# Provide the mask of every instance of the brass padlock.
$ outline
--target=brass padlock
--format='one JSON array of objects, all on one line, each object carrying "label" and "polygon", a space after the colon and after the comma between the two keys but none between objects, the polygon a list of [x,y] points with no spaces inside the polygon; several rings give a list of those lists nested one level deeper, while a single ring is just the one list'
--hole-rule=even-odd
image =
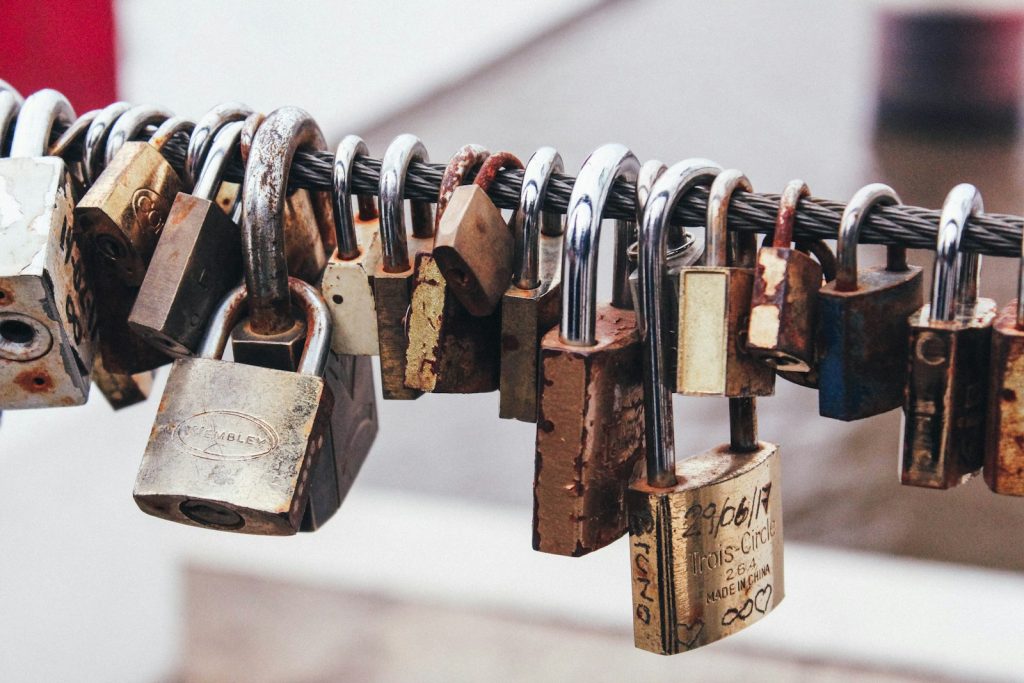
[{"label": "brass padlock", "polygon": [[429,251],[432,246],[433,226],[430,204],[424,201],[413,201],[411,206],[412,236],[406,237],[404,197],[406,176],[411,161],[425,163],[429,161],[426,149],[418,138],[407,133],[395,138],[387,149],[381,164],[378,198],[380,213],[380,229],[382,257],[374,273],[374,291],[380,352],[380,367],[383,398],[394,400],[409,400],[418,398],[423,392],[406,386],[406,350],[408,345],[407,316],[411,304],[412,286],[416,273],[415,264],[409,255]]},{"label": "brass padlock", "polygon": [[820,288],[818,302],[818,366],[819,412],[822,416],[849,421],[873,416],[901,406],[906,382],[906,341],[909,332],[908,317],[921,306],[923,294],[922,268],[907,264],[905,247],[891,246],[887,247],[887,266],[858,271],[857,262],[858,238],[863,220],[875,206],[900,204],[899,196],[888,185],[873,183],[859,190],[849,202],[841,219],[837,244],[838,271],[836,279]]},{"label": "brass padlock", "polygon": [[598,249],[602,215],[612,184],[620,178],[634,184],[640,164],[631,151],[620,144],[606,144],[587,158],[577,177],[568,207],[562,267],[563,277],[561,325],[543,335],[541,351],[541,393],[536,435],[534,495],[533,546],[535,550],[576,557],[604,547],[625,533],[626,521],[623,496],[635,463],[643,457],[643,406],[639,335],[634,311],[596,303]]},{"label": "brass padlock", "polygon": [[[292,236],[303,242],[302,235],[288,234],[286,222],[287,186],[292,159],[298,149],[324,151],[326,147],[320,128],[308,113],[296,107],[282,107],[271,113],[256,132],[247,163],[243,188],[243,216],[242,237],[244,274],[250,296],[249,314],[232,333],[234,358],[240,362],[287,370],[295,367],[306,335],[302,320],[293,316],[287,282],[292,263],[286,256]],[[315,222],[308,236],[307,250],[313,247],[324,251]],[[295,276],[312,283],[319,282],[320,271]]]},{"label": "brass padlock", "polygon": [[[1000,311],[993,324],[989,381],[984,466],[984,479],[993,492],[1005,495],[1024,496],[1024,413],[1022,409],[1024,398],[1024,270],[1018,274],[1018,297]],[[1024,249],[1022,249],[1021,268],[1024,268]]]},{"label": "brass padlock", "polygon": [[95,304],[84,261],[74,233],[73,190],[66,164],[60,157],[45,156],[55,122],[70,124],[75,114],[66,98],[55,90],[42,90],[28,97],[21,108],[11,147],[11,157],[0,161],[0,236],[5,245],[0,258],[0,409],[29,408],[80,405],[88,399],[96,336]]},{"label": "brass padlock", "polygon": [[327,437],[333,398],[322,376],[329,350],[330,323],[326,307],[314,288],[293,277],[289,281],[290,293],[303,304],[308,317],[306,347],[296,373],[220,360],[230,331],[242,313],[248,295],[244,284],[229,294],[213,317],[197,357],[174,361],[134,487],[134,499],[143,512],[171,521],[221,530],[264,535],[291,535],[299,530],[310,495],[310,475]]},{"label": "brass padlock", "polygon": [[[777,445],[757,440],[754,397],[729,398],[731,441],[678,463],[675,462],[671,377],[663,370],[668,359],[662,334],[670,322],[661,290],[667,279],[664,274],[670,215],[687,187],[718,169],[704,160],[688,160],[671,167],[657,183],[646,209],[640,235],[639,288],[643,331],[644,433],[647,446],[646,468],[638,466],[627,493],[635,646],[661,655],[685,652],[727,637],[758,621],[784,598],[783,535],[780,482],[781,468]],[[711,197],[731,184],[726,170],[715,182]]]},{"label": "brass padlock", "polygon": [[[500,311],[481,317],[473,316],[456,298],[431,251],[418,253],[408,323],[408,345],[406,353],[406,386],[421,391],[439,393],[481,393],[498,389],[500,374]],[[493,167],[507,165],[506,155],[492,156],[480,146],[466,145],[450,160],[442,178],[434,228],[440,224],[455,190],[473,169],[479,168],[478,175],[489,176]]]},{"label": "brass padlock", "polygon": [[512,234],[502,214],[486,193],[501,169],[523,169],[522,162],[509,152],[498,152],[488,157],[490,163],[482,165],[472,184],[455,186],[444,205],[439,202],[433,255],[452,293],[471,315],[483,317],[494,312],[508,287],[512,274],[514,243]]},{"label": "brass padlock", "polygon": [[981,468],[983,460],[991,331],[996,312],[995,301],[977,297],[981,255],[961,253],[960,241],[970,219],[983,211],[981,195],[974,186],[964,183],[954,187],[946,197],[941,212],[930,305],[926,304],[910,317],[909,368],[904,407],[901,484],[944,489],[963,483]]},{"label": "brass padlock", "polygon": [[127,322],[135,333],[159,349],[174,356],[189,356],[195,352],[209,317],[226,292],[238,284],[242,276],[241,238],[237,222],[216,201],[223,173],[237,149],[243,122],[236,121],[223,126],[207,149],[206,163],[191,194],[180,192],[175,199]]},{"label": "brass padlock", "polygon": [[338,246],[328,261],[321,282],[321,290],[332,313],[334,328],[332,335],[332,349],[336,354],[379,355],[377,320],[373,291],[373,276],[381,257],[379,216],[371,194],[358,195],[358,209],[354,218],[351,200],[351,188],[353,164],[357,156],[366,157],[370,154],[365,142],[359,136],[349,135],[344,138],[337,148],[333,170],[333,186],[334,216]]},{"label": "brass padlock", "polygon": [[514,250],[512,282],[501,300],[501,340],[499,417],[536,423],[538,411],[541,337],[559,322],[561,297],[561,256],[563,225],[560,213],[542,211],[551,174],[565,172],[562,158],[553,147],[543,147],[537,150],[526,165],[521,190],[519,207],[514,220]]},{"label": "brass padlock", "polygon": [[[739,170],[732,169],[719,173],[711,185],[708,202],[704,265],[681,270],[679,278],[677,337],[678,341],[676,391],[684,395],[740,397],[771,396],[774,392],[775,377],[773,369],[747,353],[745,341],[749,319],[754,276],[752,243],[742,254],[736,248],[734,258],[729,258],[729,234],[727,228],[727,212],[732,195],[739,189],[752,193],[750,181]],[[733,234],[733,242],[739,242],[742,236]]]},{"label": "brass padlock", "polygon": [[[142,284],[147,266],[165,223],[172,202],[183,186],[174,169],[161,153],[162,147],[180,130],[192,130],[194,124],[183,119],[175,119],[162,109],[143,105],[129,110],[114,122],[107,143],[107,166],[76,207],[76,218],[81,233],[94,244],[98,255],[109,261],[126,286],[137,287]],[[159,123],[160,127],[148,142],[130,142],[150,123]],[[167,121],[175,122],[166,128]]]},{"label": "brass padlock", "polygon": [[762,246],[758,252],[751,306],[747,343],[749,353],[781,371],[808,373],[815,367],[815,309],[818,291],[822,283],[822,268],[805,253],[791,247],[794,220],[800,198],[809,196],[809,189],[803,181],[796,180],[789,183],[783,191],[771,246]]}]

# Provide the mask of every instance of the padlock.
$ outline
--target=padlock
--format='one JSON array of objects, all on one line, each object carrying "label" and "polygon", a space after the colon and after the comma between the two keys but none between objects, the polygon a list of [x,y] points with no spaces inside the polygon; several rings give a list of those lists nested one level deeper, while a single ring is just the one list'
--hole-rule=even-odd
[{"label": "padlock", "polygon": [[563,254],[562,312],[560,326],[543,335],[541,350],[541,391],[536,436],[533,536],[533,549],[562,555],[579,556],[604,547],[626,532],[624,497],[629,477],[636,462],[643,456],[643,405],[639,335],[634,311],[596,302],[598,249],[602,215],[612,185],[618,178],[634,184],[640,164],[631,151],[622,145],[608,143],[589,155],[577,176],[568,207]]},{"label": "padlock", "polygon": [[103,395],[112,409],[116,411],[146,401],[151,393],[153,387],[154,375],[153,370],[129,375],[109,372],[103,364],[101,355],[97,355],[94,360],[92,375],[93,382]]},{"label": "padlock", "polygon": [[[661,289],[669,282],[664,273],[669,219],[683,191],[718,168],[697,158],[676,164],[656,183],[641,226],[638,307],[644,320],[643,333],[644,432],[646,445],[646,467],[637,466],[627,494],[635,647],[661,654],[685,652],[727,637],[758,621],[780,603],[784,595],[783,538],[780,481],[781,468],[777,445],[757,440],[754,397],[729,398],[730,442],[675,463],[671,378],[665,371],[666,345],[661,337],[669,322]],[[725,207],[718,194],[743,177],[725,172],[714,182],[709,203]]]},{"label": "padlock", "polygon": [[857,261],[858,238],[864,218],[876,205],[897,205],[900,201],[894,189],[877,182],[860,189],[849,202],[841,219],[837,244],[838,273],[835,280],[823,286],[818,295],[818,366],[819,412],[822,416],[849,421],[870,417],[901,406],[906,382],[906,342],[909,332],[908,317],[923,304],[922,268],[907,264],[905,247],[891,246],[887,247],[887,266],[858,270]]},{"label": "padlock", "polygon": [[11,157],[0,161],[0,239],[5,246],[0,257],[0,409],[29,408],[78,405],[85,403],[89,394],[96,331],[93,294],[88,281],[84,259],[75,238],[71,179],[63,159],[45,156],[55,122],[70,124],[75,115],[66,98],[55,90],[42,90],[28,97],[21,108],[11,147]]},{"label": "padlock", "polygon": [[224,295],[242,279],[241,239],[238,225],[215,200],[223,174],[237,148],[243,122],[235,121],[222,127],[206,151],[205,165],[191,194],[179,193],[175,199],[128,320],[131,329],[158,349],[175,356],[189,356],[195,352],[208,319]]},{"label": "padlock", "polygon": [[808,373],[815,367],[815,311],[818,291],[822,283],[822,270],[820,265],[803,252],[791,247],[794,219],[800,199],[809,195],[809,189],[803,181],[795,180],[788,183],[781,197],[772,244],[758,251],[747,339],[746,343],[749,353],[781,371]]},{"label": "padlock", "polygon": [[509,152],[499,152],[490,156],[491,163],[482,166],[473,183],[455,187],[443,210],[439,207],[433,255],[452,293],[471,315],[483,317],[495,311],[511,281],[514,251],[514,240],[509,227],[501,213],[486,193],[501,169],[523,169],[522,162]]},{"label": "padlock", "polygon": [[406,386],[406,351],[408,344],[406,321],[411,302],[412,286],[416,274],[415,263],[409,256],[428,251],[432,248],[433,225],[430,204],[424,201],[411,201],[412,235],[407,238],[405,228],[405,210],[403,201],[409,164],[414,160],[423,164],[429,161],[426,149],[417,137],[409,134],[402,134],[394,139],[387,149],[381,163],[378,197],[380,216],[380,233],[382,256],[374,273],[374,292],[380,353],[380,367],[383,398],[394,400],[410,400],[418,398],[423,392]]},{"label": "padlock", "polygon": [[332,349],[336,354],[379,355],[377,320],[373,291],[373,276],[381,257],[379,216],[371,195],[358,195],[358,210],[354,218],[351,200],[351,188],[353,164],[357,156],[368,157],[369,151],[365,142],[359,136],[349,135],[344,138],[337,148],[333,170],[333,185],[334,217],[336,228],[337,248],[328,261],[321,281],[321,290],[332,313],[334,328],[332,335]]},{"label": "padlock", "polygon": [[[111,263],[122,281],[128,286],[137,287],[142,284],[147,266],[165,223],[169,208],[183,184],[174,169],[161,153],[162,147],[179,131],[192,129],[194,124],[183,119],[175,119],[162,109],[143,105],[130,110],[117,119],[111,130],[107,143],[106,167],[76,207],[76,219],[81,233],[94,244],[98,255]],[[159,123],[160,127],[148,142],[130,142],[150,123]],[[167,121],[175,122],[165,128]]]},{"label": "padlock", "polygon": [[681,270],[679,275],[676,391],[684,395],[701,396],[724,396],[730,398],[769,396],[774,393],[775,378],[773,369],[747,353],[745,344],[754,278],[752,252],[729,259],[729,235],[727,227],[727,212],[732,195],[739,189],[749,193],[753,191],[749,180],[739,170],[731,169],[719,173],[711,185],[708,202],[704,265]]},{"label": "padlock", "polygon": [[[456,298],[431,251],[418,253],[408,323],[408,345],[406,353],[406,386],[421,391],[439,393],[483,393],[498,390],[500,375],[500,311],[486,316],[473,316]],[[451,159],[442,177],[434,229],[442,222],[450,200],[455,199],[455,191],[473,169],[479,168],[478,175],[487,177],[497,173],[496,168],[509,164],[506,153],[491,156],[484,148],[467,144]]]},{"label": "padlock", "polygon": [[315,288],[292,277],[288,288],[306,314],[307,343],[296,373],[220,360],[230,331],[242,313],[248,294],[244,284],[230,292],[214,316],[196,358],[177,359],[172,366],[134,488],[135,502],[147,514],[184,524],[252,534],[291,535],[299,530],[310,495],[310,476],[327,438],[333,398],[322,376],[329,349],[330,324],[327,309]]},{"label": "padlock", "polygon": [[551,175],[564,173],[563,159],[553,147],[542,147],[536,151],[525,167],[518,210],[514,217],[514,251],[512,281],[501,301],[501,340],[499,417],[536,423],[538,411],[540,362],[540,340],[546,332],[558,324],[561,298],[561,276],[562,218],[559,213],[542,211]]},{"label": "padlock", "polygon": [[[993,492],[1005,495],[1024,496],[1024,403],[1024,340],[1024,270],[1018,274],[1018,298],[1000,311],[993,325],[989,379],[985,448],[983,471],[985,481]],[[1020,266],[1024,269],[1024,248]]]},{"label": "padlock", "polygon": [[[243,215],[242,238],[245,279],[250,293],[249,314],[232,333],[234,358],[240,362],[287,370],[295,367],[306,335],[302,321],[292,315],[287,278],[293,272],[285,254],[290,248],[290,239],[294,237],[309,250],[324,250],[316,222],[307,228],[307,234],[288,233],[285,223],[289,171],[296,150],[322,151],[326,148],[320,128],[308,113],[296,107],[282,107],[271,113],[256,132],[247,163],[243,188]],[[308,282],[318,283],[321,272],[314,268],[297,277]]]},{"label": "padlock", "polygon": [[961,253],[960,244],[970,218],[984,211],[980,193],[974,186],[964,183],[954,187],[946,197],[941,213],[930,303],[923,306],[910,317],[908,380],[904,405],[901,484],[944,489],[961,484],[975,474],[983,464],[991,331],[997,308],[993,300],[977,297],[981,255]]}]

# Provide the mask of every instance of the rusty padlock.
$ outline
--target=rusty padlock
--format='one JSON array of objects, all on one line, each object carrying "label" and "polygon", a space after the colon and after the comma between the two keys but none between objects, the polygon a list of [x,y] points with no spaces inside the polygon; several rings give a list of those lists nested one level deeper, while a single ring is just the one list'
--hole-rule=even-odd
[{"label": "rusty padlock", "polygon": [[901,484],[944,489],[961,484],[976,473],[983,463],[991,334],[996,308],[994,300],[977,297],[981,255],[963,253],[959,245],[971,218],[984,211],[981,195],[974,186],[964,183],[954,187],[944,201],[940,219],[931,300],[910,317],[909,366],[904,408]]},{"label": "rusty padlock", "polygon": [[406,350],[408,345],[407,316],[410,308],[413,282],[416,274],[415,263],[409,256],[431,250],[434,222],[429,202],[413,201],[411,206],[412,228],[411,238],[406,236],[404,199],[406,177],[411,161],[425,163],[429,161],[426,149],[418,138],[407,133],[395,138],[387,149],[381,164],[378,199],[379,203],[382,258],[374,273],[374,291],[380,352],[380,367],[383,397],[392,400],[409,400],[418,398],[423,392],[406,386]]},{"label": "rusty padlock", "polygon": [[499,152],[489,157],[495,159],[491,163],[482,165],[473,182],[454,187],[443,206],[439,201],[433,255],[452,293],[471,315],[482,317],[494,312],[508,287],[512,274],[514,247],[513,236],[502,214],[487,194],[487,190],[496,178],[499,171],[505,169],[523,169],[522,162],[509,152]]},{"label": "rusty padlock", "polygon": [[[500,312],[480,317],[472,316],[454,295],[431,252],[422,252],[416,256],[416,269],[408,322],[408,345],[406,355],[406,386],[421,391],[439,393],[482,393],[496,390],[499,384],[500,372]],[[507,154],[491,156],[484,148],[474,145],[465,145],[450,161],[442,177],[435,226],[442,222],[450,199],[469,173],[478,168],[478,175],[490,176],[497,168],[508,164]]]},{"label": "rusty padlock", "polygon": [[28,97],[21,108],[11,147],[11,157],[0,161],[0,234],[6,246],[0,258],[0,409],[81,405],[88,399],[96,335],[94,301],[83,258],[75,238],[72,183],[64,160],[45,155],[55,123],[71,124],[75,113],[64,96],[53,90],[42,90]]},{"label": "rusty padlock", "polygon": [[758,252],[747,339],[747,348],[750,354],[773,366],[779,371],[807,373],[815,367],[815,310],[818,292],[822,283],[822,267],[809,256],[791,246],[795,215],[800,199],[809,195],[809,189],[803,181],[796,180],[788,183],[782,194],[772,244],[768,246],[762,246]]},{"label": "rusty padlock", "polygon": [[628,147],[610,143],[597,149],[585,161],[577,177],[569,203],[563,252],[562,324],[544,335],[541,350],[541,391],[537,430],[534,492],[533,549],[567,556],[579,556],[604,547],[621,536],[626,529],[624,498],[629,477],[637,461],[643,457],[643,406],[639,331],[634,311],[596,302],[598,250],[602,214],[613,183],[620,178],[634,185],[640,164]]},{"label": "rusty padlock", "polygon": [[768,396],[774,394],[774,369],[747,354],[745,340],[749,318],[754,277],[752,240],[746,240],[748,249],[733,249],[734,255],[730,258],[729,241],[740,242],[742,236],[728,233],[727,212],[732,195],[739,189],[752,193],[750,181],[739,170],[731,169],[719,173],[711,185],[708,202],[704,265],[681,270],[679,277],[678,345],[676,391],[681,394],[699,396],[722,396],[733,398]]},{"label": "rusty padlock", "polygon": [[887,247],[887,263],[886,267],[857,270],[858,238],[863,220],[875,206],[900,204],[899,196],[887,185],[875,183],[861,188],[851,199],[842,216],[837,243],[838,272],[835,280],[824,285],[818,293],[818,367],[819,411],[822,416],[849,421],[869,417],[901,406],[906,382],[906,342],[909,332],[908,318],[922,303],[922,268],[907,265],[905,247],[891,246]]},{"label": "rusty padlock", "polygon": [[207,158],[192,192],[177,194],[168,216],[163,233],[156,247],[128,320],[131,329],[159,349],[174,356],[188,356],[194,354],[210,316],[225,294],[242,279],[241,239],[238,223],[215,201],[225,169],[237,150],[243,122],[235,121],[222,127],[206,149]]},{"label": "rusty padlock", "polygon": [[135,484],[134,500],[145,513],[171,521],[221,530],[264,535],[290,535],[299,531],[310,496],[311,473],[326,441],[333,398],[322,376],[329,352],[330,325],[327,310],[316,290],[296,278],[289,279],[290,291],[305,312],[308,336],[297,373],[220,360],[230,331],[242,315],[247,296],[244,284],[230,292],[212,319],[197,357],[178,359],[173,364]]},{"label": "rusty padlock", "polygon": [[333,188],[334,216],[338,246],[328,261],[321,282],[321,290],[332,313],[334,328],[332,335],[332,349],[336,354],[379,355],[377,320],[373,290],[373,277],[381,257],[379,216],[371,194],[358,195],[358,209],[354,218],[351,197],[352,166],[357,156],[369,157],[369,151],[363,139],[353,134],[344,138],[337,148],[333,170]]},{"label": "rusty padlock", "polygon": [[542,211],[551,175],[564,173],[563,159],[553,147],[542,147],[535,152],[525,167],[518,210],[514,222],[514,251],[512,281],[501,301],[501,341],[499,417],[536,423],[538,410],[540,365],[540,340],[546,332],[558,324],[561,299],[561,279],[562,217],[559,213]]}]

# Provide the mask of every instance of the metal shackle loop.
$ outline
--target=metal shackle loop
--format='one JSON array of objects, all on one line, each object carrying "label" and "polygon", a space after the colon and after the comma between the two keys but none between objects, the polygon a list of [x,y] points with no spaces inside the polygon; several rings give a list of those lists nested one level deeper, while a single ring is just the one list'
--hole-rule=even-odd
[{"label": "metal shackle loop", "polygon": [[38,157],[47,155],[54,126],[58,121],[66,125],[71,125],[75,118],[75,113],[70,103],[64,95],[54,89],[44,89],[31,94],[22,104],[15,128],[9,156],[13,158]]},{"label": "metal shackle loop", "polygon": [[111,128],[105,147],[104,163],[108,165],[124,144],[140,136],[148,125],[158,126],[173,116],[173,112],[165,108],[153,105],[139,105],[130,108],[117,118]]},{"label": "metal shackle loop", "polygon": [[[345,260],[355,259],[359,256],[360,250],[354,224],[351,200],[351,183],[353,175],[353,165],[357,157],[369,157],[368,147],[362,138],[356,135],[348,135],[343,138],[336,150],[332,179],[332,197],[338,257]],[[374,219],[378,216],[372,195],[362,194],[357,197],[360,220],[366,221]]]},{"label": "metal shackle loop", "polygon": [[641,351],[644,365],[643,376],[645,394],[649,399],[645,405],[645,436],[647,447],[647,479],[651,486],[668,487],[676,484],[672,400],[672,392],[666,367],[665,350],[662,343],[668,312],[663,309],[666,303],[663,296],[670,218],[679,201],[696,185],[710,183],[722,170],[716,163],[705,159],[695,158],[682,161],[667,169],[655,183],[645,207],[638,240],[639,251],[638,268],[639,316],[645,322],[641,327]]},{"label": "metal shackle loop", "polygon": [[443,173],[439,188],[438,197],[434,220],[434,230],[436,231],[449,202],[456,188],[466,183],[468,178],[479,171],[484,163],[490,156],[490,152],[482,146],[474,144],[468,144],[461,147],[450,159]]},{"label": "metal shackle loop", "polygon": [[717,175],[711,185],[708,198],[705,237],[704,265],[711,267],[723,267],[738,264],[730,261],[729,254],[729,237],[727,219],[728,210],[733,194],[738,190],[753,192],[752,185],[746,175],[737,169],[727,169]]},{"label": "metal shackle loop", "polygon": [[810,196],[809,188],[805,182],[797,179],[789,182],[785,187],[780,197],[779,208],[777,213],[772,246],[779,248],[787,248],[792,246],[794,225],[798,206],[801,199]]},{"label": "metal shackle loop", "polygon": [[473,183],[486,193],[497,178],[499,172],[503,170],[523,169],[523,163],[516,155],[507,151],[498,151],[490,154],[480,166],[474,179]]},{"label": "metal shackle loop", "polygon": [[309,113],[297,107],[287,106],[273,111],[257,130],[246,166],[243,185],[243,222],[242,237],[245,278],[250,298],[250,327],[257,334],[272,334],[288,329],[293,325],[285,248],[284,213],[286,205],[289,171],[296,151],[300,148],[316,152],[327,150],[321,130]]},{"label": "metal shackle loop", "polygon": [[[192,194],[200,198],[212,201],[216,196],[230,161],[238,150],[244,121],[233,121],[223,126],[217,131],[206,150],[202,165],[195,183]],[[241,192],[235,202],[234,214],[239,214],[241,207]]]},{"label": "metal shackle loop", "polygon": [[94,183],[106,165],[105,148],[112,128],[118,119],[131,108],[130,103],[119,101],[104,107],[96,118],[90,125],[85,138],[83,150],[83,173],[87,185]]},{"label": "metal shackle loop", "polygon": [[69,149],[85,136],[89,128],[101,112],[99,109],[95,109],[78,116],[75,120],[48,148],[47,155],[62,157],[67,153]]},{"label": "metal shackle loop", "polygon": [[564,164],[562,158],[555,148],[546,146],[538,149],[531,157],[525,166],[516,218],[513,222],[514,230],[513,282],[518,289],[531,290],[540,286],[540,235],[559,236],[563,231],[562,216],[557,212],[544,212],[543,208],[551,175],[564,173]]},{"label": "metal shackle loop", "polygon": [[195,127],[195,123],[192,121],[183,117],[172,116],[160,124],[148,141],[159,151],[174,137],[180,133],[185,132],[190,135]]},{"label": "metal shackle loop", "polygon": [[967,183],[957,184],[949,193],[942,204],[937,240],[929,318],[933,321],[954,321],[959,312],[974,303],[977,297],[977,288],[980,271],[980,257],[977,253],[966,254],[961,249],[961,241],[970,219],[984,211],[982,196],[975,186]]},{"label": "metal shackle loop", "polygon": [[897,205],[902,203],[900,198],[893,188],[883,183],[872,183],[861,188],[852,197],[843,212],[840,222],[836,246],[837,271],[835,281],[835,291],[853,292],[858,289],[858,276],[857,253],[860,232],[865,218],[875,206]]},{"label": "metal shackle loop", "polygon": [[203,115],[197,122],[189,140],[182,174],[182,178],[186,185],[191,187],[197,184],[208,153],[213,144],[216,134],[227,124],[244,120],[253,113],[252,109],[243,103],[233,102],[227,102],[216,105]]},{"label": "metal shackle loop", "polygon": [[[637,157],[624,145],[611,143],[601,146],[585,160],[575,181],[568,206],[563,252],[563,281],[560,337],[563,343],[580,346],[593,346],[595,342],[597,273],[600,235],[603,211],[612,186],[620,178],[634,186],[640,167]],[[623,231],[616,228],[616,238],[621,240]]]},{"label": "metal shackle loop", "polygon": [[10,94],[20,105],[24,99],[18,90],[8,82],[0,78],[0,93],[5,92]]},{"label": "metal shackle loop", "polygon": [[17,117],[21,107],[22,100],[9,91],[4,90],[0,90],[0,157],[4,157],[8,155],[8,149],[16,123]]},{"label": "metal shackle loop", "polygon": [[[411,161],[427,163],[429,159],[425,146],[415,135],[403,134],[395,138],[388,147],[381,163],[378,196],[380,219],[379,225],[381,242],[383,267],[386,272],[402,272],[411,268],[405,226],[404,198],[406,178]],[[429,202],[413,201],[411,210],[414,235],[429,237],[432,233],[434,224]]]}]

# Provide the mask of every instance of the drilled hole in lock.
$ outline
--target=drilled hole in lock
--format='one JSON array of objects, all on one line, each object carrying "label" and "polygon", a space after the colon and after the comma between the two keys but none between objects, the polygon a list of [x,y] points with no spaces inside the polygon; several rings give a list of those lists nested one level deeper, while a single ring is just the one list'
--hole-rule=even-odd
[{"label": "drilled hole in lock", "polygon": [[334,304],[338,305],[342,304],[344,300],[342,296],[338,294],[334,294],[332,297],[332,300]]},{"label": "drilled hole in lock", "polygon": [[99,235],[96,239],[96,247],[99,252],[108,259],[117,260],[122,259],[127,255],[127,251],[123,244],[114,238],[107,235]]},{"label": "drilled hole in lock", "polygon": [[446,279],[451,283],[465,287],[469,282],[469,278],[465,271],[459,268],[451,268],[446,275]]},{"label": "drilled hole in lock", "polygon": [[37,376],[33,378],[33,383],[37,386],[42,386],[46,384],[46,379],[41,376]]},{"label": "drilled hole in lock", "polygon": [[26,345],[30,344],[35,338],[35,332],[33,328],[25,322],[18,320],[6,320],[0,324],[0,338],[1,338],[13,344]]},{"label": "drilled hole in lock", "polygon": [[218,505],[195,501],[184,501],[179,506],[180,511],[188,518],[202,525],[211,526],[228,529],[241,529],[245,523],[244,519],[237,512]]}]

